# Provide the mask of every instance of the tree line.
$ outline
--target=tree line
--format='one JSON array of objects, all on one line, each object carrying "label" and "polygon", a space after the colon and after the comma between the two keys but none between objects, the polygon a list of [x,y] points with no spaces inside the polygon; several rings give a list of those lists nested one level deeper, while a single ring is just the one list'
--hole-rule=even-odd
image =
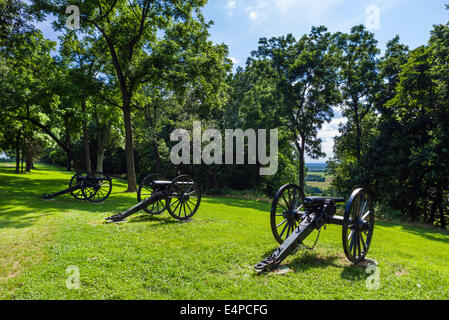
[{"label": "tree line", "polygon": [[[401,43],[398,36],[389,41],[382,55],[374,35],[362,25],[355,26],[347,33],[330,33],[325,26],[313,27],[310,32],[296,38],[292,34],[261,39],[244,66],[233,71],[226,44],[214,44],[209,38],[210,23],[200,14],[206,0],[73,1],[39,0],[27,1],[0,1],[0,108],[0,148],[15,157],[17,171],[23,161],[28,172],[36,160],[64,164],[68,170],[102,171],[127,177],[129,192],[133,192],[141,178],[150,172],[164,172],[169,178],[181,172],[193,174],[207,190],[213,193],[250,189],[271,195],[284,183],[297,182],[305,195],[314,191],[306,185],[305,156],[317,159],[324,155],[318,133],[338,109],[349,120],[339,128],[341,134],[335,138],[334,156],[328,163],[328,173],[333,179],[329,195],[348,195],[357,186],[368,188],[377,203],[387,210],[398,210],[413,220],[446,227],[449,186],[448,83],[449,24],[434,26],[428,43],[413,50]],[[259,176],[260,165],[173,165],[170,161],[170,133],[177,128],[192,128],[192,122],[201,120],[203,129],[278,129],[278,172],[272,176]],[[58,47],[33,26],[32,21],[43,21],[49,14],[55,15],[54,29],[61,32]],[[65,8],[76,4],[80,9],[80,30],[67,30]]]}]

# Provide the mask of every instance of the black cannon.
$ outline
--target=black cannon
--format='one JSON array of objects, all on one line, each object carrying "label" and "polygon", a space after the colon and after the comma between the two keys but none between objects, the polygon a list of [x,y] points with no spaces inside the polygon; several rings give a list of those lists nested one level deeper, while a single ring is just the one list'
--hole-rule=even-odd
[{"label": "black cannon", "polygon": [[371,244],[374,226],[374,210],[372,201],[364,189],[356,189],[349,198],[345,208],[344,216],[336,216],[336,205],[345,202],[345,198],[321,197],[304,197],[300,195],[300,188],[293,183],[280,188],[276,194],[272,204],[271,213],[271,228],[276,241],[281,244],[271,255],[254,266],[258,272],[276,270],[284,259],[298,248],[307,237],[315,230],[319,230],[326,224],[342,225],[342,239],[344,252],[348,260],[355,264],[364,260]]},{"label": "black cannon", "polygon": [[123,212],[106,218],[108,220],[115,222],[121,221],[130,216],[142,210],[150,214],[162,214],[166,209],[173,218],[180,220],[186,220],[192,217],[198,210],[201,200],[201,190],[197,183],[188,175],[181,175],[177,177],[172,181],[164,179],[160,174],[150,174],[143,179],[140,184],[138,189],[137,196],[138,204]]},{"label": "black cannon", "polygon": [[80,200],[87,200],[93,202],[101,202],[105,200],[110,195],[112,188],[112,179],[107,175],[101,172],[88,173],[86,172],[82,172],[74,175],[70,180],[68,188],[52,194],[46,194],[42,195],[42,198],[48,200],[64,194],[70,193],[75,199]]}]

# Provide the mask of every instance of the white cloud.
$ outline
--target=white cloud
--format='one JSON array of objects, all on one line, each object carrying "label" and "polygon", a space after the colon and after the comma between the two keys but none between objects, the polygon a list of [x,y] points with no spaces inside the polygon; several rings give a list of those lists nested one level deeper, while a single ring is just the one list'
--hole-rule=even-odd
[{"label": "white cloud", "polygon": [[249,14],[249,18],[254,20],[258,18],[258,13],[255,11],[251,11]]},{"label": "white cloud", "polygon": [[234,9],[235,8],[237,3],[235,3],[237,2],[232,0],[227,3],[227,8],[232,9]]},{"label": "white cloud", "polygon": [[338,4],[344,1],[344,0],[286,0],[276,0],[275,4],[280,11],[286,14],[296,13],[298,17],[305,17],[311,21],[320,19],[324,17],[331,10]]},{"label": "white cloud", "polygon": [[334,137],[341,135],[338,130],[339,124],[343,123],[344,125],[347,121],[347,119],[343,117],[338,118],[333,118],[330,123],[325,123],[322,128],[318,133],[318,137],[322,139],[322,151],[327,154],[325,159],[320,159],[320,161],[326,160],[332,157],[333,155]]},{"label": "white cloud", "polygon": [[[304,21],[315,23],[318,19],[322,19],[337,4],[347,0],[267,0],[248,0],[244,3],[248,6],[244,10],[250,20],[260,22],[269,19],[274,19],[280,21]],[[227,3],[229,8],[231,2],[235,2],[233,0]]]}]

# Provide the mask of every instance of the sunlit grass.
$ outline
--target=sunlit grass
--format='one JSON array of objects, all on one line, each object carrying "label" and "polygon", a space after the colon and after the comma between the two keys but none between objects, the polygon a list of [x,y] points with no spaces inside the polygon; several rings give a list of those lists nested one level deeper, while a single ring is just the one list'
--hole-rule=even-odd
[{"label": "sunlit grass", "polygon": [[[0,164],[0,296],[4,299],[445,299],[449,298],[449,236],[436,230],[384,222],[377,223],[369,256],[380,263],[380,290],[368,290],[365,284],[368,276],[363,269],[350,265],[344,257],[341,240],[341,227],[329,226],[322,234],[315,251],[299,251],[284,262],[292,270],[285,275],[266,274],[258,275],[252,270],[254,265],[277,247],[269,228],[269,203],[227,198],[208,197],[203,199],[200,209],[190,222],[178,222],[165,213],[159,216],[137,215],[124,223],[108,224],[103,221],[105,217],[136,204],[136,194],[125,193],[126,185],[114,179],[112,195],[103,203],[98,204],[74,200],[68,194],[51,201],[40,200],[38,195],[66,188],[72,173],[61,172],[55,167],[39,165],[37,170],[30,174],[14,174],[14,168]],[[67,266],[77,266],[80,272],[80,289],[66,289]]]}]

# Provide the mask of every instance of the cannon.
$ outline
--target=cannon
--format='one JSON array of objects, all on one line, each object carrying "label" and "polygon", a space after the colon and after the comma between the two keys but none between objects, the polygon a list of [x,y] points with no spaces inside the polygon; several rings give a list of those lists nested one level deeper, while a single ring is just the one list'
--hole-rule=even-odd
[{"label": "cannon", "polygon": [[289,254],[293,253],[314,230],[319,230],[328,223],[342,226],[342,238],[343,248],[346,258],[354,264],[364,261],[372,241],[374,225],[374,209],[373,204],[367,192],[361,188],[354,190],[347,202],[343,216],[336,215],[336,206],[345,202],[345,198],[337,197],[305,197],[300,194],[300,188],[293,183],[282,187],[278,190],[273,201],[270,215],[271,229],[275,239],[280,245],[273,253],[253,267],[259,272],[276,270],[281,263]]},{"label": "cannon", "polygon": [[198,210],[201,200],[201,190],[198,184],[188,175],[181,175],[172,180],[166,180],[161,174],[150,174],[143,179],[140,184],[137,193],[138,204],[123,212],[106,218],[106,220],[113,222],[123,221],[126,218],[142,210],[150,214],[155,215],[162,214],[166,209],[172,217],[178,220],[186,220],[191,218]]},{"label": "cannon", "polygon": [[43,194],[41,198],[48,200],[64,194],[70,193],[75,199],[80,200],[87,200],[91,202],[102,202],[107,199],[110,194],[112,190],[112,181],[111,177],[101,172],[88,173],[86,172],[81,172],[74,175],[70,180],[68,188],[55,193],[49,194]]}]

